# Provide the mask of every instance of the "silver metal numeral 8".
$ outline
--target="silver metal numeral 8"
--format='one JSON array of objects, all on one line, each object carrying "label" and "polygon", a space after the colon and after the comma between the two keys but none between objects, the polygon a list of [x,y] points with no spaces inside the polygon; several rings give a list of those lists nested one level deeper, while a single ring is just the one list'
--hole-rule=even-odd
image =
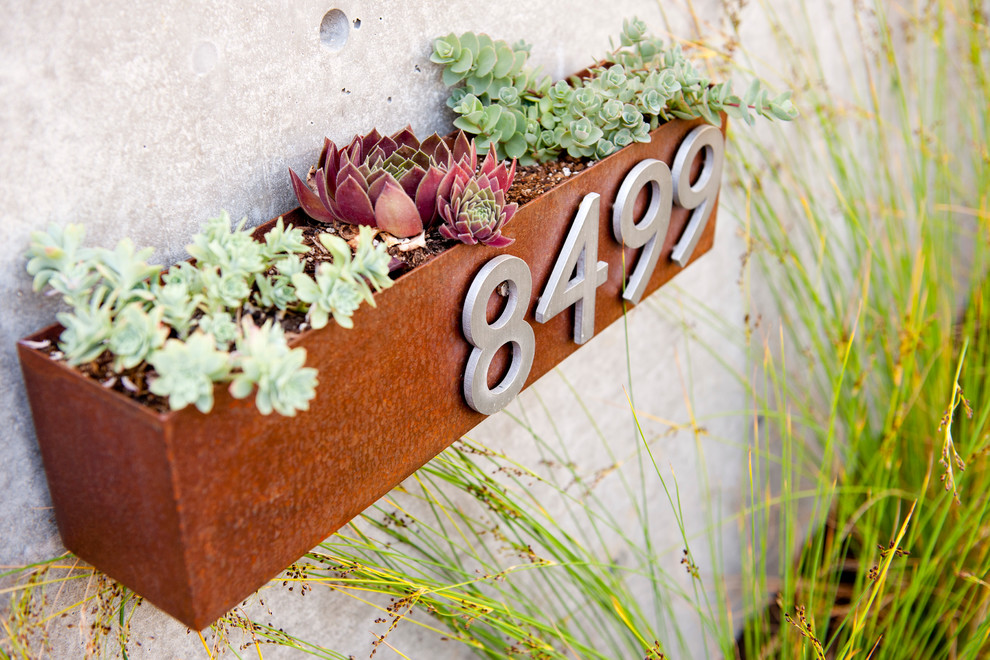
[{"label": "silver metal numeral 8", "polygon": [[[692,129],[679,148],[672,165],[673,189],[674,203],[683,208],[694,211],[682,236],[673,249],[671,259],[682,267],[687,265],[714,209],[716,197],[719,191],[724,157],[724,140],[720,130],[712,125],[705,125]],[[690,182],[692,164],[702,149],[706,150],[702,172],[693,186]]]},{"label": "silver metal numeral 8", "polygon": [[[532,277],[528,265],[520,258],[509,255],[500,255],[486,263],[473,280],[466,297],[462,317],[463,334],[474,348],[470,354],[465,372],[464,393],[468,405],[478,412],[489,415],[501,410],[521,391],[532,367],[535,353],[535,335],[532,328],[524,319],[532,293]],[[508,372],[494,389],[489,389],[487,382],[489,367],[497,351],[507,343],[512,343],[512,356]],[[508,300],[500,316],[491,325],[487,321],[487,305],[492,294],[503,281],[508,284]]]}]

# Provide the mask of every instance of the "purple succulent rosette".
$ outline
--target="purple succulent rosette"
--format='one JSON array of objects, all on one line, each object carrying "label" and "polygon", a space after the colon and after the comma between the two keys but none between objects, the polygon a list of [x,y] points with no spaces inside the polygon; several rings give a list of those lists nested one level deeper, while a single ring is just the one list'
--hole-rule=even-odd
[{"label": "purple succulent rosette", "polygon": [[505,196],[514,179],[516,164],[515,160],[507,167],[505,162],[498,162],[494,155],[494,150],[490,150],[479,171],[474,143],[471,141],[470,150],[455,162],[443,178],[438,189],[438,212],[443,221],[438,230],[446,238],[469,244],[481,243],[493,247],[504,247],[510,245],[514,240],[501,234],[501,228],[515,215],[517,204],[505,204]]},{"label": "purple succulent rosette", "polygon": [[372,226],[400,238],[412,237],[434,225],[438,218],[437,194],[441,183],[452,163],[468,155],[474,147],[461,132],[452,147],[436,133],[420,143],[409,126],[385,138],[375,130],[363,136],[356,136],[347,146],[340,148],[326,138],[317,165],[310,170],[306,183],[290,168],[292,184],[302,209],[313,219],[327,223],[334,221]]}]

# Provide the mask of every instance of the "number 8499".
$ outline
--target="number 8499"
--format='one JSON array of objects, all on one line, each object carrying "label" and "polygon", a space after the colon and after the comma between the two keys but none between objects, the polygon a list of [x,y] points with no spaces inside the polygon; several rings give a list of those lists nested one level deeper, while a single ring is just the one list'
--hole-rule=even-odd
[{"label": "number 8499", "polygon": [[[692,212],[669,258],[681,267],[687,265],[713,211],[720,184],[724,153],[723,135],[716,126],[706,125],[693,129],[680,144],[671,167],[656,159],[644,159],[628,172],[615,197],[611,223],[613,239],[628,248],[643,248],[635,268],[623,285],[623,299],[635,304],[640,300],[657,265],[670,224],[673,204]],[[522,390],[533,363],[536,343],[533,329],[524,319],[532,291],[532,276],[528,264],[517,256],[500,255],[485,263],[473,280],[464,303],[461,323],[466,340],[473,346],[464,374],[464,395],[469,407],[484,414],[493,414],[507,405]],[[609,264],[598,260],[598,230],[600,222],[600,194],[588,193],[582,201],[535,309],[535,321],[543,324],[573,305],[574,309],[573,341],[581,345],[594,335],[596,290],[606,282]],[[512,355],[507,372],[494,388],[488,386],[488,370],[499,348],[511,343]],[[499,317],[490,323],[486,320],[487,302],[495,290],[505,282],[509,297]],[[637,222],[633,210],[636,198],[646,186],[651,186],[650,203],[642,218]],[[704,150],[703,167],[695,181],[691,181],[692,164]]]}]

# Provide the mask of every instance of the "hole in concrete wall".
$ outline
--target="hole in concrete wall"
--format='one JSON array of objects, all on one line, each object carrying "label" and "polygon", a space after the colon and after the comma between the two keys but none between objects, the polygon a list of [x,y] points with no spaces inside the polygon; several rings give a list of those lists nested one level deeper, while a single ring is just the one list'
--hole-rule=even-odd
[{"label": "hole in concrete wall", "polygon": [[202,41],[194,49],[192,55],[192,66],[195,73],[201,75],[208,73],[215,67],[218,60],[218,49],[214,44],[208,41]]},{"label": "hole in concrete wall", "polygon": [[349,35],[350,24],[347,17],[344,12],[338,9],[331,9],[323,17],[320,27],[320,39],[323,46],[331,51],[335,52],[341,50],[345,44]]},{"label": "hole in concrete wall", "polygon": [[359,29],[361,26],[361,21],[359,18],[355,18],[353,22],[353,25],[355,29]]}]

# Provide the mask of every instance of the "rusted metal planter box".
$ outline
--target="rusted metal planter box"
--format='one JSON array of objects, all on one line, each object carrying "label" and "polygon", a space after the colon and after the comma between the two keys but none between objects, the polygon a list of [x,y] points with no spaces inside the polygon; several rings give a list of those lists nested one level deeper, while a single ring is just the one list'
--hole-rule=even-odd
[{"label": "rusted metal planter box", "polygon": [[[628,171],[649,157],[671,163],[682,138],[700,122],[674,121],[655,130],[652,142],[628,146],[521,208],[505,231],[516,243],[502,250],[460,245],[401,277],[393,287],[376,294],[377,308],[360,307],[350,331],[335,325],[301,334],[291,342],[308,350],[307,364],[319,368],[319,389],[309,411],[292,418],[259,415],[252,398],[237,401],[218,385],[214,410],[206,416],[192,407],[161,415],[87,378],[22,341],[18,348],[59,530],[67,548],[195,630],[209,625],[485,418],[467,406],[463,392],[464,369],[471,349],[462,332],[461,313],[468,287],[481,267],[499,253],[519,256],[531,267],[534,296],[524,303],[537,343],[527,387],[578,347],[573,340],[573,308],[544,323],[533,322],[534,308],[578,208],[586,193],[601,194],[598,258],[609,263],[607,282],[596,291],[596,332],[622,316],[623,264],[635,264],[636,251],[621,247],[611,234],[612,200]],[[673,242],[687,222],[688,211],[675,207],[658,265],[645,291],[649,294],[682,270],[669,259]],[[692,260],[712,248],[715,224],[713,216],[697,245]],[[55,341],[62,329],[54,325],[26,339]],[[301,221],[299,209],[284,216],[287,223]]]}]

